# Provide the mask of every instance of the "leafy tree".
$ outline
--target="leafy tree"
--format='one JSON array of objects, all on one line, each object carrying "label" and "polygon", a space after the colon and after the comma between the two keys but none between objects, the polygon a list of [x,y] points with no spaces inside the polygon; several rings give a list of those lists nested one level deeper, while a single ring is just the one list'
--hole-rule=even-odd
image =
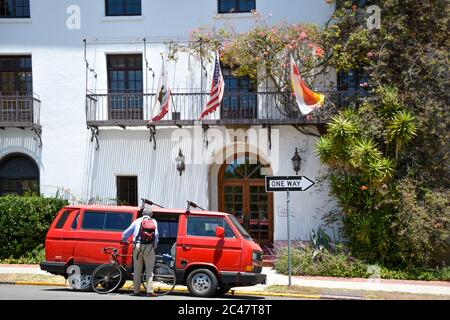
[{"label": "leafy tree", "polygon": [[[449,195],[449,114],[448,110],[450,71],[448,56],[449,48],[449,10],[448,1],[442,0],[421,1],[409,0],[366,1],[368,5],[377,5],[381,10],[381,29],[367,30],[365,8],[359,8],[351,1],[341,1],[342,7],[336,10],[323,35],[323,42],[327,51],[331,52],[329,61],[339,72],[354,69],[364,70],[370,77],[370,87],[374,89],[370,98],[351,114],[342,113],[330,123],[327,135],[319,141],[318,152],[323,162],[330,165],[332,190],[340,202],[342,210],[340,217],[343,221],[345,237],[349,238],[352,251],[368,258],[406,266],[436,264],[448,246],[450,231],[450,217],[447,199]],[[336,135],[335,126],[339,124],[344,133],[346,141]],[[357,188],[361,183],[368,184],[365,198]]]}]

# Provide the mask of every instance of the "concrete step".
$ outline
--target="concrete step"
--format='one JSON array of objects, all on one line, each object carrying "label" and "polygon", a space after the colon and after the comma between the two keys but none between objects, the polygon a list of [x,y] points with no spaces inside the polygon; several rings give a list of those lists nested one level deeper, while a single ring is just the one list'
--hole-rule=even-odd
[{"label": "concrete step", "polygon": [[263,267],[273,267],[274,265],[274,260],[267,260],[263,259]]}]

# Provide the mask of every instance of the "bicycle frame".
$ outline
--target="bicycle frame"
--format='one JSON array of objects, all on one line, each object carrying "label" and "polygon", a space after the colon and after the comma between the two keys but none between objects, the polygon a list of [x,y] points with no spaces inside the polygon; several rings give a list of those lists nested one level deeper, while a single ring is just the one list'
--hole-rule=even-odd
[{"label": "bicycle frame", "polygon": [[[163,284],[163,286],[158,287],[157,295],[162,295],[171,293],[176,284],[175,271],[170,265],[165,262],[165,260],[174,261],[173,257],[167,254],[161,255],[156,255],[153,275],[153,279],[155,282],[159,282]],[[99,272],[103,268],[110,265],[114,265],[121,270],[122,274],[128,275],[128,279],[133,279],[133,274],[129,272],[121,263],[118,259],[119,253],[118,254],[119,248],[108,247],[103,249],[104,253],[111,255],[110,260],[110,264],[104,264],[98,267],[93,273],[92,279],[93,280],[98,268]],[[143,272],[141,282],[146,290],[146,274],[147,273]],[[119,280],[113,287],[110,291],[102,292],[101,293],[108,293],[116,290],[119,282]],[[93,285],[94,290],[100,293],[100,292],[95,289],[96,285]],[[170,287],[167,290],[167,284]],[[108,278],[107,276],[104,278]]]}]

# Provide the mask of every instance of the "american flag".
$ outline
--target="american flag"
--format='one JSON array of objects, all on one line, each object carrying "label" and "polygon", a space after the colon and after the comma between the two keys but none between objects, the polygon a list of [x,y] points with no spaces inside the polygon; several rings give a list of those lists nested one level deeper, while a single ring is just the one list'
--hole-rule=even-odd
[{"label": "american flag", "polygon": [[224,90],[225,85],[220,66],[219,57],[218,53],[216,53],[214,69],[213,78],[210,95],[208,100],[200,116],[200,120],[201,119],[210,113],[215,111],[220,105],[222,101]]}]

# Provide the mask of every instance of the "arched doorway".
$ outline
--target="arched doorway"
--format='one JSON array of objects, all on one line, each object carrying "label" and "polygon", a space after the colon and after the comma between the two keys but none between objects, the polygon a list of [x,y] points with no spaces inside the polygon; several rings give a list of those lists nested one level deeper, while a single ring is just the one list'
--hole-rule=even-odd
[{"label": "arched doorway", "polygon": [[262,164],[259,160],[251,159],[248,154],[244,156],[235,157],[233,163],[226,163],[221,166],[218,178],[219,210],[234,215],[250,234],[254,240],[263,246],[272,246],[273,240],[273,194],[265,192],[265,178],[271,166]]},{"label": "arched doorway", "polygon": [[4,157],[0,162],[0,196],[9,194],[18,195],[23,195],[27,193],[34,193],[39,194],[39,168],[33,159],[23,154],[14,154]]}]

